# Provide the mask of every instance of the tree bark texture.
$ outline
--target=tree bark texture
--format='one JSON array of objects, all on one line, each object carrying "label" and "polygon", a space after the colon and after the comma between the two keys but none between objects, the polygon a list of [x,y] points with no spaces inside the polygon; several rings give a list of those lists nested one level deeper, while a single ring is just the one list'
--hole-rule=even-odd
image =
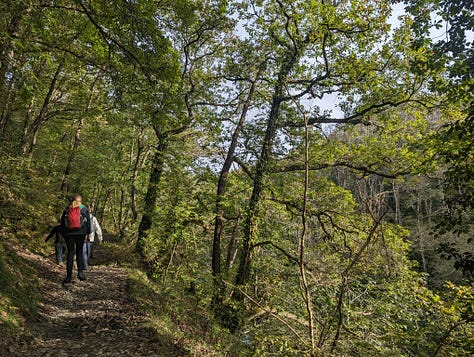
[{"label": "tree bark texture", "polygon": [[239,120],[233,132],[231,142],[229,146],[225,160],[220,173],[217,188],[217,193],[215,211],[215,218],[212,257],[212,273],[215,277],[221,274],[221,244],[223,224],[224,207],[223,202],[226,189],[227,179],[229,172],[234,161],[234,156],[241,130],[245,122],[256,88],[258,79],[263,69],[263,67],[258,72],[250,87],[249,91],[241,112]]},{"label": "tree bark texture", "polygon": [[260,205],[264,192],[264,181],[269,169],[272,148],[278,124],[281,104],[284,97],[285,85],[291,71],[296,63],[298,56],[297,52],[290,50],[282,60],[282,62],[274,89],[274,93],[272,97],[271,106],[264,138],[260,154],[257,161],[254,178],[254,184],[250,200],[244,227],[244,237],[239,262],[239,267],[235,282],[238,287],[244,285],[249,281],[251,267],[253,244],[257,234],[260,209]]},{"label": "tree bark texture", "polygon": [[150,230],[153,224],[153,217],[155,210],[156,201],[158,197],[158,189],[163,171],[164,167],[164,154],[168,146],[168,141],[166,137],[159,137],[158,147],[157,148],[152,159],[152,164],[150,176],[146,194],[144,200],[143,214],[141,220],[138,231],[138,237],[136,245],[136,249],[144,258],[143,244],[143,240],[147,238]]}]

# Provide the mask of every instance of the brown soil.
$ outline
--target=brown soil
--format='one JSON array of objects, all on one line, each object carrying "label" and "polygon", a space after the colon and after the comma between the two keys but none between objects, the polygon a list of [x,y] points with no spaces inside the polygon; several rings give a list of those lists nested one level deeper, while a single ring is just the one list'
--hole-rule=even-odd
[{"label": "brown soil", "polygon": [[61,283],[65,275],[65,267],[56,265],[52,258],[47,258],[25,251],[17,251],[19,255],[35,268],[42,280],[42,295],[38,315],[34,321],[27,321],[23,334],[7,348],[10,356],[183,356],[183,351],[172,345],[167,345],[152,339],[143,325],[146,319],[136,302],[129,297],[127,291],[127,274],[125,269],[114,266],[104,265],[111,256],[105,247],[98,247],[93,264],[86,273],[87,281],[76,280],[64,288]]}]

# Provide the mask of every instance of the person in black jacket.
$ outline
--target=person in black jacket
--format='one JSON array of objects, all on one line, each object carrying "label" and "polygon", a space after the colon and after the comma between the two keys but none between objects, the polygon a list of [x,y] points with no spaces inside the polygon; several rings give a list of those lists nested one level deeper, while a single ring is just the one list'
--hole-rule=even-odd
[{"label": "person in black jacket", "polygon": [[[83,253],[83,249],[85,238],[91,231],[91,226],[89,217],[90,215],[86,206],[82,204],[82,199],[81,195],[76,194],[72,198],[68,207],[64,211],[61,218],[61,229],[66,242],[68,252],[67,255],[67,264],[66,268],[67,274],[62,284],[71,283],[73,266],[74,254],[76,255],[78,274],[78,278],[82,281],[86,279],[83,272],[84,268]],[[68,228],[68,215],[71,210],[76,208],[80,208],[80,217],[81,221],[80,228]]]},{"label": "person in black jacket", "polygon": [[48,242],[54,235],[55,237],[55,242],[54,240],[55,249],[56,261],[58,265],[61,265],[63,260],[63,254],[66,250],[66,244],[64,238],[62,234],[61,225],[55,225],[57,226],[53,227],[51,231],[47,237],[46,236],[45,242]]}]

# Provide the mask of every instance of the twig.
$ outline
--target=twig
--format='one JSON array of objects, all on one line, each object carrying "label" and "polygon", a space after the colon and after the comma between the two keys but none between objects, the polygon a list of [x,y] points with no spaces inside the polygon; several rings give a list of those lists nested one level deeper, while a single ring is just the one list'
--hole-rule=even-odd
[{"label": "twig", "polygon": [[269,309],[263,306],[239,287],[225,280],[224,279],[224,283],[234,289],[236,289],[253,303],[260,308],[265,311],[279,321],[285,325],[300,341],[304,343],[305,342],[298,332],[286,321],[273,312]]}]

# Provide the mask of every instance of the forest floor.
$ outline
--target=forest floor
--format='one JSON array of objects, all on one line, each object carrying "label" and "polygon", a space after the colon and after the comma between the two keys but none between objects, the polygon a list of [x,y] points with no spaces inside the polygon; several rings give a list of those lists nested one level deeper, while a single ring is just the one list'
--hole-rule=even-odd
[{"label": "forest floor", "polygon": [[1,347],[11,356],[157,356],[185,356],[184,351],[174,345],[150,338],[150,334],[144,326],[146,317],[136,302],[128,294],[126,269],[111,265],[112,250],[104,246],[98,246],[95,250],[92,264],[86,272],[87,281],[76,280],[64,288],[61,283],[65,275],[65,267],[57,265],[52,257],[45,258],[27,251],[17,251],[17,254],[27,261],[37,272],[42,281],[41,298],[37,315],[34,320],[26,322],[24,330],[14,343]]}]

